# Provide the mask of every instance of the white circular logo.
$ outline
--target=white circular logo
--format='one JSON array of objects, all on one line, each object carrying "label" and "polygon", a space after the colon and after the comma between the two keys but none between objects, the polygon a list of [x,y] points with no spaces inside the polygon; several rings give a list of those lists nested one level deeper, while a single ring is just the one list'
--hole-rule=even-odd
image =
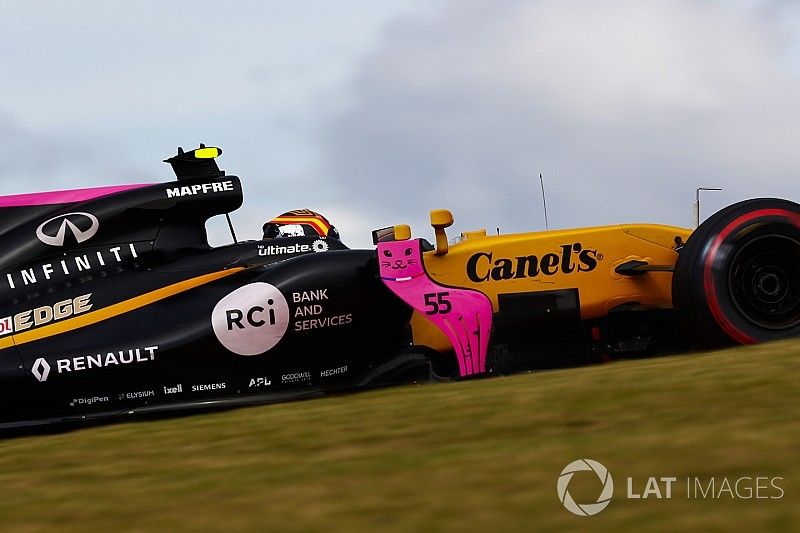
[{"label": "white circular logo", "polygon": [[[59,247],[64,246],[65,242],[66,234],[68,227],[78,244],[82,243],[95,235],[99,228],[99,221],[94,215],[84,212],[75,212],[54,217],[44,222],[37,228],[36,233],[39,240],[45,244]],[[60,224],[52,224],[55,222],[60,220]],[[46,225],[49,231],[45,231]]]},{"label": "white circular logo", "polygon": [[224,347],[237,354],[248,356],[261,354],[273,348],[282,338],[288,327],[290,315],[288,304],[283,294],[273,285],[262,282],[256,282],[241,287],[228,294],[217,303],[212,312],[212,327],[217,338]]},{"label": "white circular logo", "polygon": [[[607,507],[610,502],[613,495],[613,480],[611,475],[605,466],[598,462],[590,459],[579,459],[566,466],[562,471],[558,479],[557,486],[557,490],[559,499],[566,509],[575,514],[581,516],[591,516],[597,514]],[[596,474],[603,485],[603,489],[595,503],[579,504],[574,501],[567,489],[570,482],[574,474],[579,471],[592,471]]]},{"label": "white circular logo", "polygon": [[328,243],[320,239],[317,240],[316,240],[312,243],[312,247],[313,251],[319,253],[328,251],[329,247]]}]

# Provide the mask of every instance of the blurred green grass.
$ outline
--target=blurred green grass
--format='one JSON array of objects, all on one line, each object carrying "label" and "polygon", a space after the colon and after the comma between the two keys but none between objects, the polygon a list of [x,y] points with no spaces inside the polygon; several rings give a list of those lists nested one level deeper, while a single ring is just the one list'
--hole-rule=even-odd
[{"label": "blurred green grass", "polygon": [[[711,353],[614,363],[605,365],[456,383],[405,387],[188,417],[102,426],[53,435],[28,436],[0,441],[0,525],[4,531],[218,530],[423,530],[428,531],[598,529],[679,530],[800,530],[800,391],[798,387],[800,343],[794,341]],[[615,497],[607,509],[593,517],[574,517],[560,505],[555,484],[562,467],[578,458],[593,458],[608,467],[615,480]],[[683,477],[736,479],[742,476],[782,476],[783,499],[688,499]],[[649,475],[679,477],[672,500],[626,500],[627,476],[634,478],[640,494]],[[587,484],[587,493],[599,493],[599,484]],[[574,493],[581,496],[581,484],[576,476]]]}]

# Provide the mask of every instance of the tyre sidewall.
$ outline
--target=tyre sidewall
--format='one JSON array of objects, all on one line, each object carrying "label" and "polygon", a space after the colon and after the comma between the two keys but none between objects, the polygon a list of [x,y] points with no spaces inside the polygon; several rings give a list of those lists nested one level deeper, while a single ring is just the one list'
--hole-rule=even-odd
[{"label": "tyre sidewall", "polygon": [[762,236],[780,236],[800,242],[800,206],[792,202],[775,199],[756,199],[737,203],[715,214],[706,221],[691,235],[676,264],[673,280],[673,302],[687,329],[694,339],[704,346],[715,346],[738,343],[747,344],[800,336],[800,324],[784,329],[772,329],[763,327],[748,318],[737,306],[732,293],[730,278],[736,252]]}]

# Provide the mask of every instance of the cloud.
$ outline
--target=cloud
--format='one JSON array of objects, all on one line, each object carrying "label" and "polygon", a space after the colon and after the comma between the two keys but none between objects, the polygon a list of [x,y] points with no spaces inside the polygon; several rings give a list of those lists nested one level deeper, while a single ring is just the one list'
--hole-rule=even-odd
[{"label": "cloud", "polygon": [[372,227],[410,221],[424,226],[428,208],[451,207],[460,230],[482,226],[516,232],[543,227],[537,174],[545,174],[551,225],[564,227],[640,220],[689,225],[695,186],[725,186],[725,192],[707,196],[704,212],[755,194],[799,198],[800,95],[797,10],[789,3],[773,2],[636,1],[574,1],[552,0],[517,2],[488,0],[450,3],[433,17],[400,21],[389,28],[379,49],[363,61],[351,80],[352,105],[325,126],[323,139],[328,149],[323,164],[338,186],[340,200],[358,208],[360,219]]},{"label": "cloud", "polygon": [[47,187],[58,181],[60,173],[87,156],[85,149],[78,145],[72,145],[52,139],[22,126],[9,115],[0,112],[0,143],[3,153],[0,159],[0,189],[15,192],[19,181],[28,181],[34,185]]},{"label": "cloud", "polygon": [[125,157],[120,158],[110,142],[103,147],[96,146],[84,139],[78,140],[40,132],[23,125],[9,114],[0,111],[0,145],[2,152],[0,159],[0,194],[13,194],[40,191],[77,188],[124,183],[135,181],[132,177],[144,175],[141,164],[131,162]]},{"label": "cloud", "polygon": [[[328,176],[319,170],[315,133],[324,117],[339,109],[348,96],[335,88],[349,77],[356,60],[373,47],[388,19],[434,9],[441,0],[370,0],[263,2],[253,0],[176,2],[87,0],[79,5],[32,0],[2,5],[4,31],[0,33],[0,48],[4,50],[0,110],[0,194],[129,182],[145,182],[171,179],[171,170],[160,161],[173,153],[178,145],[189,148],[200,142],[223,147],[225,154],[219,162],[223,168],[242,177],[246,193],[245,205],[234,216],[239,237],[260,237],[262,221],[290,208],[321,205],[330,200]],[[220,237],[228,238],[223,223]]]}]

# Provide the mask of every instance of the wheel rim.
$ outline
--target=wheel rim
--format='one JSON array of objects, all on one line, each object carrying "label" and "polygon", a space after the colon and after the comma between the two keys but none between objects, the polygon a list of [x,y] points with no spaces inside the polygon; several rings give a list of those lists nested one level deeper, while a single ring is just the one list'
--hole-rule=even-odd
[{"label": "wheel rim", "polygon": [[800,325],[800,242],[788,236],[769,234],[752,239],[741,245],[732,259],[728,282],[732,301],[739,312],[746,320],[760,327],[772,330],[786,330]]}]

